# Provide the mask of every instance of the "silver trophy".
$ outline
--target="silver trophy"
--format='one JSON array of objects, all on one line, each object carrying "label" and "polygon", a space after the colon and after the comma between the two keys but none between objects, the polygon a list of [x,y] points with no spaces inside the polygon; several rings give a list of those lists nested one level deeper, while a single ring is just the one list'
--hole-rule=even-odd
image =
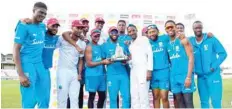
[{"label": "silver trophy", "polygon": [[123,48],[119,46],[119,43],[117,43],[116,50],[115,49],[115,54],[111,57],[111,61],[121,61],[129,59],[127,58],[129,57],[125,55],[123,51]]}]

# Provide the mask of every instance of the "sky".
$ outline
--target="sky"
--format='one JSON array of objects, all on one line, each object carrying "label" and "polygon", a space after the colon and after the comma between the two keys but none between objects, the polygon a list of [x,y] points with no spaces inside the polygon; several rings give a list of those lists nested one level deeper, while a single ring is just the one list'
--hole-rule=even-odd
[{"label": "sky", "polygon": [[[232,8],[230,4],[230,0],[39,0],[41,1],[46,3],[48,7],[48,13],[65,13],[63,14],[72,13],[101,13],[105,14],[116,13],[134,13],[157,14],[173,14],[181,16],[188,14],[193,14],[197,15],[195,20],[201,20],[203,23],[205,32],[212,32],[221,42],[224,46],[228,54],[227,60],[222,65],[232,67],[232,48],[231,50],[232,44],[230,43],[232,20],[231,12]],[[33,4],[38,0],[4,0],[1,7],[0,6],[1,16],[2,16],[0,22],[2,25],[0,26],[1,34],[1,53],[5,54],[12,53],[14,34],[14,29],[17,21],[21,18],[31,17]],[[192,30],[191,25],[187,25],[186,30],[191,36]],[[183,19],[178,19],[178,23],[184,21]],[[187,23],[192,24],[193,20]]]}]

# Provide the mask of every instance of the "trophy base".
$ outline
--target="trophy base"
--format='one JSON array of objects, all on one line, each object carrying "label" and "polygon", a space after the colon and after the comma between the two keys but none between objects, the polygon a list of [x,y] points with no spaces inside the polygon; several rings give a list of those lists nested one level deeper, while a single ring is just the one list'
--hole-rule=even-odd
[{"label": "trophy base", "polygon": [[111,61],[123,61],[129,59],[127,58],[111,58]]}]

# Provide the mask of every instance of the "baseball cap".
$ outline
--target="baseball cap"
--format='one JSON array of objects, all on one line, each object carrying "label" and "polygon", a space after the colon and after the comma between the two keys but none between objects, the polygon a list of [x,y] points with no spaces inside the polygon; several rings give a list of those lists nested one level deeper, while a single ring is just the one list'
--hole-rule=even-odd
[{"label": "baseball cap", "polygon": [[89,20],[85,19],[87,18],[82,18],[80,21],[83,23],[85,21],[89,23]]},{"label": "baseball cap", "polygon": [[91,31],[91,35],[89,36],[94,36],[99,34],[100,36],[101,32],[99,29],[94,29],[92,30]]},{"label": "baseball cap", "polygon": [[97,22],[101,22],[105,23],[104,19],[101,17],[99,17],[95,19],[95,24]]},{"label": "baseball cap", "polygon": [[48,18],[47,25],[53,25],[57,24],[59,27],[60,25],[57,19],[55,18],[50,18],[49,20]]},{"label": "baseball cap", "polygon": [[158,31],[158,27],[154,24],[147,26],[147,31],[150,29],[157,29]]},{"label": "baseball cap", "polygon": [[84,26],[80,20],[75,20],[73,21],[72,22],[72,27],[85,27],[85,24]]},{"label": "baseball cap", "polygon": [[128,29],[130,27],[134,27],[136,29],[138,28],[133,24],[129,24],[127,28]]},{"label": "baseball cap", "polygon": [[113,26],[109,28],[108,33],[109,33],[113,30],[114,30],[118,31],[116,27],[114,26]]}]

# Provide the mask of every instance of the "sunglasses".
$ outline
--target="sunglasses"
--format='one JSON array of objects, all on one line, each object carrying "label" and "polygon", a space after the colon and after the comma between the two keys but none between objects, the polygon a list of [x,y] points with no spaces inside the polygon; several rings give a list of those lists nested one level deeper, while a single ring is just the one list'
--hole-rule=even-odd
[{"label": "sunglasses", "polygon": [[95,35],[92,37],[97,38],[101,37],[99,36],[101,35]]},{"label": "sunglasses", "polygon": [[109,33],[115,35],[118,34],[118,31],[114,30]]},{"label": "sunglasses", "polygon": [[150,29],[157,29],[157,26],[155,25],[150,25],[146,28],[149,30]]},{"label": "sunglasses", "polygon": [[169,27],[164,28],[168,30],[169,29],[173,29],[175,27],[173,26],[167,26]]}]

